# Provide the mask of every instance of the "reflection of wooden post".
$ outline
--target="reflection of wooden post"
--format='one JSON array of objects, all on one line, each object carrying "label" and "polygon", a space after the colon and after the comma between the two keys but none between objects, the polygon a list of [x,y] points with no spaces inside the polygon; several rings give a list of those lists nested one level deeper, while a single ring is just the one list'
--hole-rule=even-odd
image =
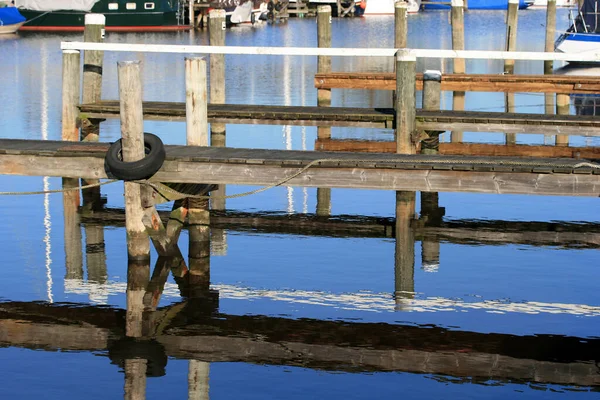
[{"label": "reflection of wooden post", "polygon": [[[506,51],[516,51],[517,30],[518,18],[518,14],[519,0],[508,0],[507,20],[506,21],[507,25],[506,36]],[[513,74],[515,61],[513,60],[505,60],[504,65],[504,69],[505,73]]]},{"label": "reflection of wooden post", "polygon": [[[327,5],[317,7],[317,40],[319,48],[330,48],[332,39],[331,30],[331,6]],[[317,188],[317,215],[321,215],[325,216],[330,214],[331,208],[331,189],[327,188]],[[331,89],[317,89],[317,105],[323,107],[327,107],[331,106]],[[317,73],[327,73],[331,72],[331,57],[327,56],[318,56],[317,64]],[[317,129],[317,137],[326,139],[331,137],[331,127],[319,127]]]},{"label": "reflection of wooden post", "polygon": [[62,81],[62,140],[71,141],[79,141],[79,130],[77,124],[77,117],[78,113],[77,108],[80,97],[80,52],[75,50],[63,50]]},{"label": "reflection of wooden post", "polygon": [[[515,94],[513,93],[505,93],[505,108],[507,113],[514,113],[515,111]],[[512,145],[516,144],[516,133],[506,133],[505,136],[505,143],[508,145]]]},{"label": "reflection of wooden post", "polygon": [[208,200],[189,198],[189,211],[188,215],[189,227],[189,262],[188,285],[190,292],[188,297],[199,297],[208,292],[210,283],[210,215],[208,207]]},{"label": "reflection of wooden post", "polygon": [[207,87],[206,64],[204,58],[199,57],[191,58],[185,57],[185,64],[186,100],[186,122],[187,144],[195,146],[208,146],[209,142],[208,136],[207,103]]},{"label": "reflection of wooden post", "polygon": [[188,377],[188,400],[209,400],[209,373],[210,363],[193,360],[189,360]]},{"label": "reflection of wooden post", "polygon": [[[555,33],[556,27],[556,0],[548,0],[547,3],[546,28],[545,37],[545,52],[553,52],[554,50]],[[544,74],[552,74],[553,70],[553,61],[549,60],[544,62]]]},{"label": "reflection of wooden post", "polygon": [[189,24],[192,29],[196,28],[195,27],[195,10],[194,5],[195,1],[194,0],[190,0],[189,3]]},{"label": "reflection of wooden post", "polygon": [[[78,190],[63,191],[64,227],[65,255],[66,273],[65,279],[83,279],[83,266],[82,239],[78,208],[80,204],[80,194]],[[63,189],[79,187],[79,180],[72,178],[63,178]]]},{"label": "reflection of wooden post", "polygon": [[[569,94],[556,94],[556,113],[559,115],[570,115],[570,98]],[[555,144],[558,146],[569,146],[569,135],[556,135]]]},{"label": "reflection of wooden post", "polygon": [[124,367],[125,376],[124,399],[127,400],[146,400],[146,374],[148,361],[145,359],[126,359]]},{"label": "reflection of wooden post", "polygon": [[402,298],[414,298],[414,261],[415,255],[414,251],[415,239],[411,223],[414,217],[415,207],[415,192],[399,191],[396,194],[396,236],[395,259],[395,295],[397,307],[401,307],[402,302]]},{"label": "reflection of wooden post", "polygon": [[[466,3],[463,4],[463,0],[452,0],[451,7],[452,49],[455,50],[465,50],[464,29],[464,11],[466,8]],[[453,94],[453,110],[464,110],[465,104],[465,91],[455,91]],[[466,65],[464,59],[455,58],[453,61],[453,73],[458,74],[462,74],[466,73]],[[451,131],[451,142],[463,142],[463,131]]]},{"label": "reflection of wooden post", "polygon": [[[118,75],[122,144],[122,157],[125,162],[132,162],[142,159],[145,155],[144,148],[142,102],[142,87],[140,73],[140,61],[118,62]],[[150,255],[150,247],[149,238],[142,220],[144,212],[141,201],[141,185],[130,182],[124,182],[128,257],[132,259],[148,259]]]},{"label": "reflection of wooden post", "polygon": [[143,336],[143,327],[142,320],[144,309],[144,297],[150,278],[150,265],[149,260],[129,260],[127,272],[126,315],[126,321],[125,332],[127,337],[132,337],[137,338]]},{"label": "reflection of wooden post", "polygon": [[[210,67],[210,103],[215,104],[224,104],[226,99],[225,94],[225,58],[224,54],[211,54],[209,63]],[[209,38],[211,46],[225,46],[225,10],[219,9],[212,9],[209,14]],[[223,148],[226,144],[226,128],[225,124],[219,123],[211,123],[211,145]]]},{"label": "reflection of wooden post", "polygon": [[107,279],[107,272],[105,247],[104,228],[102,225],[90,224],[85,224],[86,248],[86,261],[88,277],[88,281],[100,283],[105,283]]},{"label": "reflection of wooden post", "polygon": [[416,154],[416,145],[413,139],[413,134],[415,130],[416,120],[416,98],[415,94],[416,88],[416,56],[408,49],[399,49],[396,56],[396,100],[394,105],[395,111],[396,128],[395,131],[396,137],[397,153],[402,154]]},{"label": "reflection of wooden post", "polygon": [[408,22],[407,14],[408,10],[408,3],[404,1],[399,1],[395,3],[395,37],[394,46],[396,49],[403,48],[407,48]]}]

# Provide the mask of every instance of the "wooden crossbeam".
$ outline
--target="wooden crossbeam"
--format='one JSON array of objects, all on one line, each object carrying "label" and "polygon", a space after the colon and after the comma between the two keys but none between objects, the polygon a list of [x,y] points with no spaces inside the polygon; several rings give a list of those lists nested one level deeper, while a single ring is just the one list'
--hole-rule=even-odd
[{"label": "wooden crossbeam", "polygon": [[[445,91],[509,92],[514,93],[532,92],[541,93],[588,94],[600,93],[600,77],[588,76],[538,75],[477,74],[442,74],[441,89]],[[333,73],[319,73],[315,74],[314,82],[317,89],[363,89],[386,90],[396,90],[396,78],[394,73],[357,73],[335,72]],[[423,74],[421,73],[416,76],[417,90],[422,90],[423,84]]]}]

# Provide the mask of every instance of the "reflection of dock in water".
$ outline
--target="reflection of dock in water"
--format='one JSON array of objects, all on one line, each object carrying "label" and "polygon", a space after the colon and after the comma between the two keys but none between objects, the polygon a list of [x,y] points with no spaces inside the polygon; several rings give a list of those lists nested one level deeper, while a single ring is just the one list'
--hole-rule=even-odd
[{"label": "reflection of dock in water", "polygon": [[167,357],[200,360],[206,362],[244,362],[352,372],[397,371],[432,374],[442,374],[460,378],[459,382],[488,380],[533,382],[588,386],[600,385],[597,363],[600,358],[600,340],[548,335],[523,336],[456,331],[430,326],[426,327],[340,321],[296,320],[276,317],[227,315],[219,313],[214,309],[216,303],[208,298],[190,300],[146,314],[141,322],[145,338],[153,338],[152,342],[141,343],[124,337],[125,310],[104,307],[57,305],[12,302],[0,304],[0,343],[13,346],[49,350],[107,351],[109,357],[118,357],[124,341],[131,345],[129,352],[139,351],[138,357],[149,357],[149,363],[167,363]]}]

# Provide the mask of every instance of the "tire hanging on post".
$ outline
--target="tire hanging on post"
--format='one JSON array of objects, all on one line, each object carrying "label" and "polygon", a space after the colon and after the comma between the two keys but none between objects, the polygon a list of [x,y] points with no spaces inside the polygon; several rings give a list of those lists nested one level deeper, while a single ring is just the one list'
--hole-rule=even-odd
[{"label": "tire hanging on post", "polygon": [[126,181],[138,180],[150,178],[161,168],[166,156],[164,145],[159,137],[150,133],[144,133],[144,137],[145,157],[137,161],[131,162],[126,162],[122,160],[122,140],[120,139],[112,143],[106,154],[105,161],[105,169],[109,174],[118,179]]}]

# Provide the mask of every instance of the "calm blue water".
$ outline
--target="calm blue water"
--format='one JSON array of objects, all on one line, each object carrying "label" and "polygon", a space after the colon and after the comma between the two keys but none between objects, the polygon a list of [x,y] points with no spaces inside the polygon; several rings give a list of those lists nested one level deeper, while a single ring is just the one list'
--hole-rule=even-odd
[{"label": "calm blue water", "polygon": [[[394,240],[388,237],[318,236],[239,230],[232,226],[225,230],[213,230],[210,287],[219,293],[218,307],[200,317],[188,305],[171,324],[166,337],[191,338],[201,350],[187,352],[164,343],[169,360],[162,374],[133,385],[138,390],[145,385],[146,398],[186,398],[189,367],[210,380],[192,398],[362,398],[402,396],[409,398],[551,398],[598,398],[600,303],[597,286],[598,249],[516,243],[491,244],[441,240],[439,265],[432,267],[421,262],[421,241],[415,243],[414,296],[394,299]],[[111,348],[123,336],[127,263],[124,227],[104,227],[105,262],[93,263],[84,253],[81,278],[67,279],[65,243],[61,194],[30,196],[0,196],[3,229],[0,238],[4,267],[0,271],[0,380],[3,398],[119,398],[126,392],[124,366],[115,361]],[[0,40],[0,138],[60,139],[61,77],[61,40],[82,40],[81,35],[24,34]],[[228,103],[316,105],[316,92],[312,84],[317,62],[314,57],[226,56]],[[444,221],[489,220],[507,222],[556,222],[560,231],[565,223],[598,223],[598,199],[584,198],[440,193],[440,206],[445,207]],[[142,59],[145,100],[184,101],[184,55],[166,54],[105,53],[104,99],[117,99],[116,61]],[[317,129],[312,127],[227,125],[227,146],[236,147],[313,150]],[[291,19],[288,24],[227,30],[227,45],[286,46],[316,46],[315,19]],[[227,210],[250,212],[315,213],[316,189],[281,187],[252,196],[227,200]],[[393,17],[333,19],[333,47],[392,47]],[[394,218],[395,192],[333,189],[331,214]],[[409,46],[417,48],[451,48],[448,12],[425,12],[409,18]],[[467,49],[501,50],[504,45],[504,12],[467,12]],[[519,11],[519,50],[543,50],[545,14],[543,10]],[[163,34],[108,34],[107,42],[183,44],[208,44],[207,32]],[[390,93],[340,90],[333,92],[333,106],[390,106]],[[60,178],[0,176],[1,191],[30,191],[61,188]],[[385,59],[333,59],[333,71],[390,71],[393,61]],[[145,130],[158,134],[168,145],[185,143],[184,123],[145,121]],[[467,93],[466,109],[501,111],[505,105],[503,94]],[[390,130],[332,128],[333,137],[391,140]],[[163,310],[187,305],[170,275],[160,305]],[[544,95],[516,94],[518,112],[544,112]],[[123,208],[122,183],[102,187],[109,208]],[[501,73],[501,61],[468,61],[468,73]],[[465,133],[465,141],[504,143],[503,133]],[[412,333],[408,342],[385,344],[381,337],[396,328]],[[118,120],[102,123],[101,140],[112,141],[120,136]],[[576,337],[584,355],[569,350],[566,357],[557,354],[568,345],[562,336]],[[451,64],[429,59],[417,68],[451,71]],[[542,62],[516,64],[516,73],[539,73]],[[518,135],[520,143],[545,143],[543,135]],[[392,357],[396,366],[385,368],[368,357]],[[598,145],[598,139],[572,138],[573,145]],[[179,242],[183,254],[187,254],[188,236],[184,230]],[[452,108],[451,93],[444,93],[441,107]],[[254,188],[228,185],[228,195]],[[80,230],[84,249],[89,226]],[[333,332],[350,329],[344,341]],[[516,343],[523,337],[534,338],[523,347]],[[558,10],[559,30],[567,11]],[[457,339],[446,340],[447,330],[457,333]],[[251,317],[264,316],[264,327]],[[299,343],[306,346],[302,351],[291,349]],[[286,348],[294,357],[277,354]],[[94,348],[92,338],[105,344]],[[307,321],[299,329],[293,321]],[[542,341],[550,334],[558,341]],[[369,334],[358,334],[363,325]]]}]

